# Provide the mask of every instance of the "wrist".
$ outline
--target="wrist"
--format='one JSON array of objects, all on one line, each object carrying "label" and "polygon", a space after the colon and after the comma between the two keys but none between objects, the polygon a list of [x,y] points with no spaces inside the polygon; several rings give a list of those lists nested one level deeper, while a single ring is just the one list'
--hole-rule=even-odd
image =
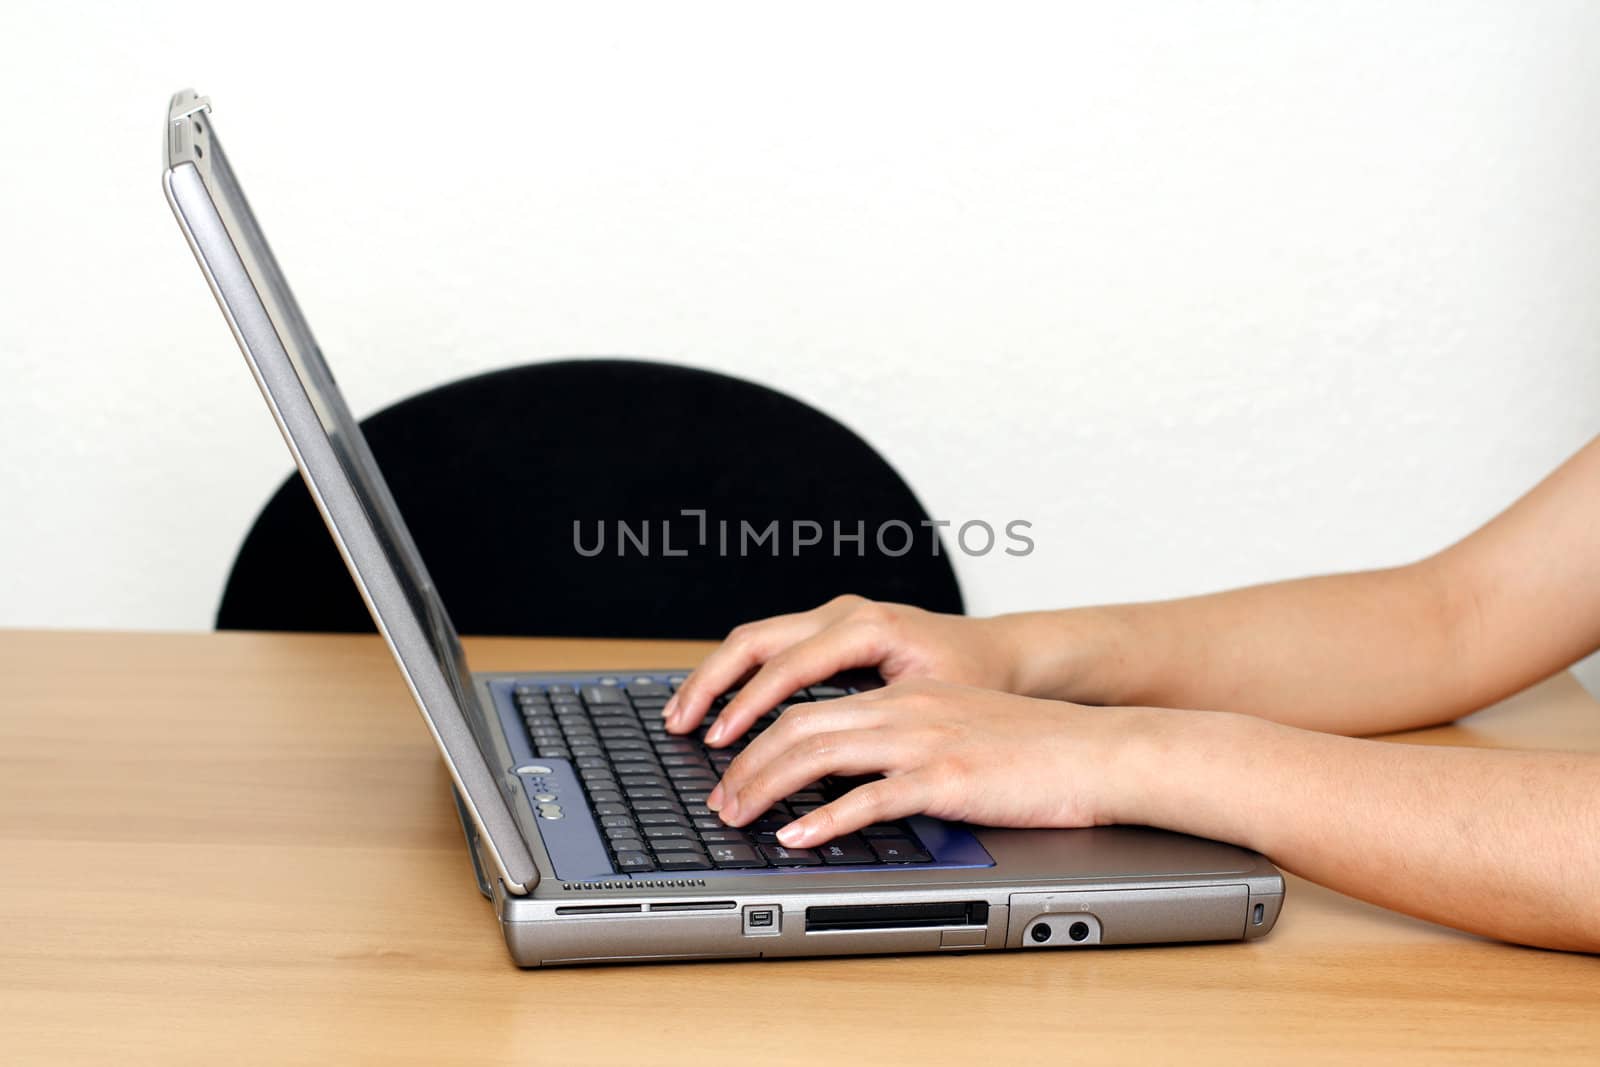
[{"label": "wrist", "polygon": [[989,620],[1010,673],[1009,691],[1023,695],[1104,706],[1121,705],[1134,702],[1124,681],[1133,643],[1126,622],[1114,612],[1104,608],[1080,608],[1046,612],[1030,612],[999,616]]},{"label": "wrist", "polygon": [[975,620],[982,629],[987,659],[997,668],[993,687],[1002,691],[1024,696],[1047,698],[1051,696],[1051,679],[1054,654],[1044,612],[1025,612],[1000,615]]},{"label": "wrist", "polygon": [[1235,713],[1153,708],[1114,708],[1107,711],[1115,717],[1104,808],[1108,821],[1125,824],[1154,826],[1257,848],[1258,829],[1251,817],[1257,806],[1251,795],[1249,769],[1271,759],[1263,751],[1284,728],[1254,717]]}]

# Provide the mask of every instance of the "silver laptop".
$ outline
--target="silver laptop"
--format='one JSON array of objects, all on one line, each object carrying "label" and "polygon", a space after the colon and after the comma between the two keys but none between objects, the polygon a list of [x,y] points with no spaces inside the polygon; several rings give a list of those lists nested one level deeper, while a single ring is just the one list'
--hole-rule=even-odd
[{"label": "silver laptop", "polygon": [[[185,90],[172,97],[165,132],[165,187],[170,204],[310,491],[408,685],[449,769],[479,888],[492,902],[512,957],[518,965],[1086,947],[1143,943],[1249,939],[1266,935],[1277,919],[1285,887],[1280,873],[1259,854],[1220,843],[1135,826],[1070,830],[997,830],[916,817],[876,826],[816,849],[784,849],[771,831],[850,783],[814,782],[741,831],[724,826],[703,802],[730,753],[665,733],[659,712],[684,671],[622,668],[607,672],[474,674],[394,501],[226,160],[206,99]],[[797,694],[789,702],[835,698],[873,680],[842,678]]]}]

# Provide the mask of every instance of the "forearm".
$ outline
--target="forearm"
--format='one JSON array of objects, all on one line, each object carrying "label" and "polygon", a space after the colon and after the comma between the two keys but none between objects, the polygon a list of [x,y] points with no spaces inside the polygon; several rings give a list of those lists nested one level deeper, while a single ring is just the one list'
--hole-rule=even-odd
[{"label": "forearm", "polygon": [[1148,705],[1239,710],[1297,726],[1347,733],[1370,733],[1444,722],[1519,690],[1600,646],[1600,600],[1591,577],[1600,571],[1600,443],[1598,437],[1493,521],[1434,557],[1408,567],[1291,581],[1169,602],[1000,617],[994,626],[1019,653],[1017,692],[1106,705]]},{"label": "forearm", "polygon": [[1026,664],[1017,683],[1024,693],[1097,704],[1211,708],[1241,711],[1308,728],[1345,733],[1370,733],[1445,721],[1482,705],[1481,695],[1462,683],[1467,676],[1454,669],[1459,608],[1431,562],[1404,568],[1302,579],[1171,601],[1007,616],[997,622],[1018,632]]},{"label": "forearm", "polygon": [[1294,729],[1239,715],[1129,709],[1138,722],[1113,764],[1119,805],[1111,814],[1118,821],[1155,825],[1241,844],[1262,852],[1290,871],[1349,895],[1423,918],[1493,937],[1550,948],[1600,952],[1600,755],[1416,746],[1350,739]]}]

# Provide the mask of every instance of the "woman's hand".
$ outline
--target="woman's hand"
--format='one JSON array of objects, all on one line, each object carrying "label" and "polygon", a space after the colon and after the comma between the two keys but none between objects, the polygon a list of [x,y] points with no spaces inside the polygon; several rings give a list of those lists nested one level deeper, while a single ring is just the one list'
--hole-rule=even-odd
[{"label": "woman's hand", "polygon": [[812,611],[776,617],[739,626],[681,685],[664,710],[667,729],[680,734],[693,730],[702,722],[714,699],[750,675],[706,737],[708,745],[721,746],[741,736],[756,719],[799,690],[851,668],[876,668],[887,683],[919,677],[988,689],[1011,690],[1014,686],[1015,649],[1000,633],[1004,621],[932,613],[910,606],[873,602],[857,596],[841,596]]},{"label": "woman's hand", "polygon": [[1160,717],[1188,714],[1140,709],[1092,708],[919,680],[832,700],[793,706],[736,758],[706,802],[731,826],[745,825],[785,797],[826,776],[881,775],[780,829],[779,840],[788,847],[810,847],[875,823],[923,813],[946,819],[1012,827],[1081,827],[1118,822],[1122,799],[1128,793],[1124,745]]}]

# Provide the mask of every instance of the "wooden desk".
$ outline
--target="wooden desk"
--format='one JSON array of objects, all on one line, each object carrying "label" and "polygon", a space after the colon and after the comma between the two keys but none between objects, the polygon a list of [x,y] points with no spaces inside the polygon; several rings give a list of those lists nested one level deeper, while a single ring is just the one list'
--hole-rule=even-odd
[{"label": "wooden desk", "polygon": [[[386,651],[376,638],[229,634],[174,635],[10,632],[0,632],[0,1056],[6,1063],[256,1061],[276,1063],[526,1061],[543,1064],[857,1062],[1002,1063],[1112,1060],[1158,1062],[1377,1060],[1503,1063],[1566,1060],[1595,1063],[1600,1052],[1600,960],[1495,944],[1373,908],[1295,879],[1276,932],[1259,943],[1052,953],[691,964],[521,971],[510,966],[488,903],[477,894],[439,762]],[[1600,750],[1600,707],[1564,674],[1498,707],[1408,741]],[[663,643],[480,640],[469,643],[476,669],[673,667],[694,662],[705,646]]]}]

